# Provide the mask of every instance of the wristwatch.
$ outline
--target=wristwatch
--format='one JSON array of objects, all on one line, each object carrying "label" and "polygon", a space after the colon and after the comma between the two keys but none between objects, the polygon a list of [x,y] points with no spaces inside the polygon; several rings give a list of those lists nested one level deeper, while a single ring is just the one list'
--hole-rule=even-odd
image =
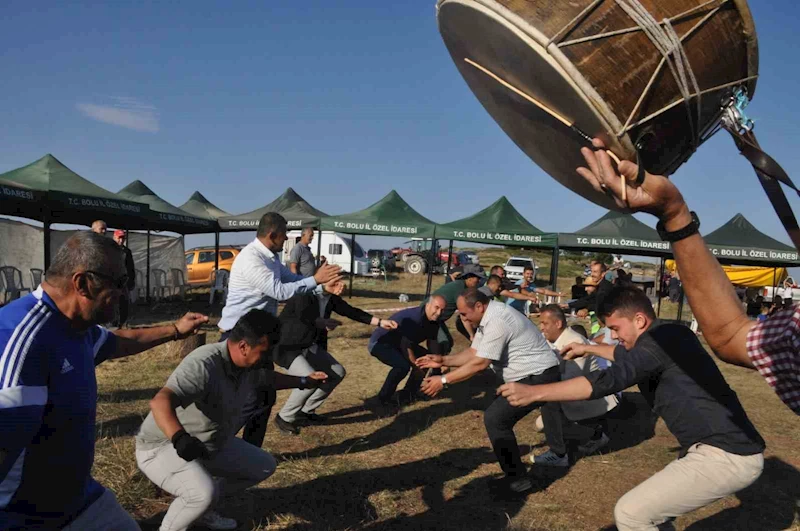
[{"label": "wristwatch", "polygon": [[659,221],[657,224],[656,229],[661,239],[668,242],[676,242],[684,239],[699,232],[700,225],[700,221],[696,213],[694,211],[690,212],[691,218],[691,222],[684,227],[676,231],[670,232],[666,231],[663,222]]},{"label": "wristwatch", "polygon": [[308,378],[306,377],[300,377],[300,381],[301,389],[307,388],[308,380]]},{"label": "wristwatch", "polygon": [[448,383],[445,375],[441,376],[441,381],[443,388],[447,388],[448,387]]}]

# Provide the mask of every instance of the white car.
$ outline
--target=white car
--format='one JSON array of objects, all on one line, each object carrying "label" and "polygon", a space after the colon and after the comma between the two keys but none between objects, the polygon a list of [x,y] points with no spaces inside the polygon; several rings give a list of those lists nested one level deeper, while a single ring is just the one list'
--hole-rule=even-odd
[{"label": "white car", "polygon": [[534,272],[534,278],[536,278],[537,268],[535,261],[531,258],[521,257],[510,257],[504,265],[504,269],[506,273],[506,278],[514,280],[522,280],[523,276],[523,272],[526,266],[532,267]]}]

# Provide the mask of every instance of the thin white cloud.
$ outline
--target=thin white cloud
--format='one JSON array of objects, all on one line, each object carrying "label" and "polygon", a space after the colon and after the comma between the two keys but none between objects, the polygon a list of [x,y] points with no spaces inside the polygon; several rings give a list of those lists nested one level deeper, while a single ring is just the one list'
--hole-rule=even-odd
[{"label": "thin white cloud", "polygon": [[102,105],[90,103],[77,103],[76,108],[88,117],[101,122],[143,132],[155,133],[159,131],[159,115],[156,107],[129,97],[110,97],[111,104]]}]

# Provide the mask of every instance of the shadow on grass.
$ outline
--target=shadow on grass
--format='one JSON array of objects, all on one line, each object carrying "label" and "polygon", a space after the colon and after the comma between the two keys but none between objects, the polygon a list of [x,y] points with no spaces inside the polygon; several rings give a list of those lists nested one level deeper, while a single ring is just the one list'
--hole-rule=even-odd
[{"label": "shadow on grass", "polygon": [[699,531],[723,529],[730,530],[748,530],[777,531],[791,528],[800,518],[800,472],[796,468],[776,457],[765,459],[764,472],[754,484],[736,494],[741,503],[739,507],[726,509],[710,517],[692,524],[685,529],[693,531]]},{"label": "shadow on grass", "polygon": [[97,402],[118,403],[142,400],[151,400],[160,389],[161,388],[148,388],[146,389],[138,389],[118,390],[105,393],[98,393]]},{"label": "shadow on grass", "polygon": [[648,403],[642,394],[637,392],[624,392],[620,405],[609,415],[608,422],[611,439],[604,453],[615,452],[636,446],[649,439],[655,435],[655,426],[658,418],[652,411]]},{"label": "shadow on grass", "polygon": [[[494,398],[494,387],[485,382],[490,379],[494,381],[492,375],[483,375],[465,385],[455,386],[449,390],[447,395],[448,401],[436,400],[426,407],[400,411],[389,424],[378,429],[366,436],[354,437],[333,445],[323,446],[299,453],[275,454],[275,458],[285,460],[363,452],[383,447],[416,435],[440,419],[461,414],[468,411],[484,411]],[[325,415],[330,419],[321,427],[374,421],[380,418],[379,414],[363,407],[364,414],[352,417],[341,416],[343,411],[348,415],[360,408],[352,407]]]},{"label": "shadow on grass", "polygon": [[[454,449],[428,459],[382,468],[355,471],[319,478],[286,488],[254,490],[252,504],[255,521],[273,520],[276,516],[289,515],[303,521],[286,528],[294,531],[324,529],[367,529],[371,531],[394,529],[400,530],[419,529],[503,529],[525,504],[525,497],[504,501],[494,501],[486,477],[478,478],[461,487],[452,498],[445,498],[445,483],[469,474],[479,466],[496,460],[490,449]],[[401,514],[388,520],[378,521],[384,505],[396,506],[401,503],[399,493],[420,489],[420,495],[428,510],[411,516]],[[552,481],[536,480],[534,491],[546,488]],[[245,507],[236,507],[237,514],[243,514]]]},{"label": "shadow on grass", "polygon": [[135,435],[138,431],[145,417],[138,414],[130,414],[105,422],[98,422],[96,428],[96,439],[107,438],[115,438]]}]

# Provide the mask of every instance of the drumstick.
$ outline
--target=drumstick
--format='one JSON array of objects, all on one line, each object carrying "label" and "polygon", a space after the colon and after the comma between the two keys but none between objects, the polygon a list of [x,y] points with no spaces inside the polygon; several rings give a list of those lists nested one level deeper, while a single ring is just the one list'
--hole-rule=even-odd
[{"label": "drumstick", "polygon": [[[525,99],[550,115],[568,127],[592,145],[592,137],[585,133],[572,122],[552,109],[551,109],[539,101],[515,87],[486,68],[468,58],[464,58],[465,62],[476,68]],[[626,178],[620,174],[622,187],[622,200],[627,202]],[[606,153],[615,161],[618,167],[621,161],[612,151],[606,149]]]}]

